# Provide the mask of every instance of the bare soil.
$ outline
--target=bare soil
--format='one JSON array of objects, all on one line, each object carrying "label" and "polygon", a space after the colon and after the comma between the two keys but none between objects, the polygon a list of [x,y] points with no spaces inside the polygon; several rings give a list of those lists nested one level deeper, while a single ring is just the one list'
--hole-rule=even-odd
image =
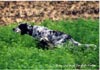
[{"label": "bare soil", "polygon": [[74,19],[83,18],[87,19],[89,18],[98,19],[99,17],[99,1],[54,1],[56,2],[52,1],[48,1],[50,2],[46,1],[42,2],[42,1],[37,2],[35,1],[1,1],[0,4],[0,25],[6,25],[10,23],[16,22],[29,21],[37,23],[41,22],[46,19],[58,20],[67,19]]}]

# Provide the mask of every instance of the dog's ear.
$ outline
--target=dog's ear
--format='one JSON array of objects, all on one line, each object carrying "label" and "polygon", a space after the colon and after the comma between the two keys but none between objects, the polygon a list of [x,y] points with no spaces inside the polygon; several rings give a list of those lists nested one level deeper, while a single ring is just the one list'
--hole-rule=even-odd
[{"label": "dog's ear", "polygon": [[27,26],[28,26],[25,22],[24,24],[20,24],[19,27],[21,31],[21,35],[27,34],[28,29]]},{"label": "dog's ear", "polygon": [[22,31],[23,28],[24,30],[27,29],[27,24],[20,24],[19,27]]}]

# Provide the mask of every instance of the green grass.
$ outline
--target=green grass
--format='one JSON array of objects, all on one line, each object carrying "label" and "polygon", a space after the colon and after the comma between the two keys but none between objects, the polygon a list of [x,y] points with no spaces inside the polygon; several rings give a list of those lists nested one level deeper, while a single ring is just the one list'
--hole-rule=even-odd
[{"label": "green grass", "polygon": [[[52,50],[46,50],[38,49],[37,46],[37,41],[35,41],[35,39],[30,36],[26,35],[22,36],[19,34],[12,31],[12,28],[17,26],[14,24],[6,26],[0,26],[0,69],[48,69],[46,68],[53,69],[58,69],[56,68],[63,69],[75,69],[79,68],[84,69],[98,69],[99,65],[99,48],[98,50],[99,42],[99,22],[98,20],[94,20],[88,19],[90,20],[77,19],[79,20],[66,20],[56,21],[46,20],[43,22],[42,22],[41,26],[45,26],[51,29],[61,31],[68,34],[72,35],[73,38],[78,41],[82,43],[89,43],[96,44],[97,46],[96,50],[93,49],[94,46],[93,46],[89,48],[85,48],[84,46],[76,47],[78,46],[73,46],[69,44],[62,46],[62,48],[56,48]],[[32,24],[34,24],[33,22]]]}]

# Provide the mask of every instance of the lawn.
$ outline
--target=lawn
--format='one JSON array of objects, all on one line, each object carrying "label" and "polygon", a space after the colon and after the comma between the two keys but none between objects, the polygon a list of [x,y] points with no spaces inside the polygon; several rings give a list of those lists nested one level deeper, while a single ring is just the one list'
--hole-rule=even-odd
[{"label": "lawn", "polygon": [[[12,28],[17,26],[17,24],[12,24],[5,26],[0,26],[0,69],[48,69],[46,68],[51,69],[78,69],[76,68],[83,69],[98,69],[99,67],[99,32],[99,20],[94,20],[90,19],[86,20],[82,19],[77,19],[79,20],[61,20],[57,21],[47,20],[43,21],[41,25],[40,23],[39,25],[48,27],[49,28],[54,30],[61,31],[68,34],[72,35],[73,38],[77,41],[83,43],[93,44],[97,45],[97,47],[94,51],[94,46],[87,48],[83,46],[78,47],[76,46],[71,45],[67,43],[61,48],[56,48],[51,50],[51,49],[48,50],[38,49],[37,43],[38,43],[35,39],[30,36],[26,35],[22,36],[19,34],[12,31]],[[30,22],[33,26],[35,24],[31,22]]]}]

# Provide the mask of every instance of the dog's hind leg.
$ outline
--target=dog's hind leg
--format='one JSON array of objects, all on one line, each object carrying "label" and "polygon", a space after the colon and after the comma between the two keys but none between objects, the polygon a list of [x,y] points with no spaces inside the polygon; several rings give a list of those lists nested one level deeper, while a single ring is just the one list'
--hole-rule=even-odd
[{"label": "dog's hind leg", "polygon": [[88,48],[89,47],[93,47],[95,51],[95,49],[98,47],[94,44],[83,44],[84,46]]},{"label": "dog's hind leg", "polygon": [[72,43],[73,44],[76,46],[81,46],[82,44],[78,42],[71,38],[70,40]]},{"label": "dog's hind leg", "polygon": [[97,46],[94,44],[82,44],[78,42],[71,38],[70,41],[76,46],[84,46],[88,48],[93,46],[95,50]]}]

